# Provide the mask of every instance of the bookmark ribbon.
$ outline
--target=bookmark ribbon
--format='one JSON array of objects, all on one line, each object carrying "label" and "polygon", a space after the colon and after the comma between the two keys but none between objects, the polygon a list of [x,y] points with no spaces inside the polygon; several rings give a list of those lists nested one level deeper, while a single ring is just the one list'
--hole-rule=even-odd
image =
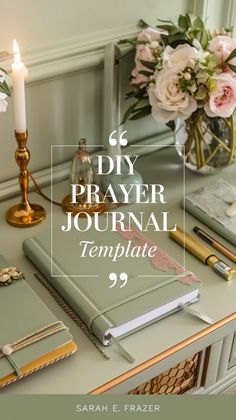
[{"label": "bookmark ribbon", "polygon": [[56,333],[65,330],[69,330],[60,320],[55,322],[35,331],[28,335],[16,341],[11,344],[6,344],[0,347],[0,358],[6,357],[9,362],[13,368],[17,376],[19,377],[21,376],[21,372],[20,368],[17,364],[12,356],[12,354],[26,347],[52,335]]},{"label": "bookmark ribbon", "polygon": [[111,334],[110,333],[105,337],[111,342],[109,343],[114,342],[116,344],[121,354],[125,359],[131,363],[131,364],[135,362],[136,359],[122,346],[118,339]]},{"label": "bookmark ribbon", "polygon": [[216,322],[213,319],[191,307],[185,304],[181,304],[178,306],[186,312],[193,316],[198,318],[210,325],[214,324]]}]

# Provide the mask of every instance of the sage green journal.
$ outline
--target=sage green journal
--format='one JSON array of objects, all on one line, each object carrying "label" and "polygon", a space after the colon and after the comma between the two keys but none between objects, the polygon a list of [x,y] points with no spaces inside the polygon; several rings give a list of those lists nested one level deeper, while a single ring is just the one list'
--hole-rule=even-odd
[{"label": "sage green journal", "polygon": [[[196,301],[201,283],[196,277],[165,253],[162,249],[158,248],[153,258],[146,256],[133,257],[126,254],[127,250],[135,252],[139,245],[142,250],[146,242],[148,248],[155,245],[145,236],[140,232],[134,230],[127,235],[119,232],[99,232],[92,228],[85,232],[79,232],[74,229],[64,233],[59,226],[51,231],[47,231],[25,240],[23,244],[23,250],[27,256],[44,275],[50,283],[62,296],[88,327],[105,346],[109,344],[109,334],[117,338],[121,338],[138,330],[179,309],[181,304],[186,304]],[[116,259],[114,255],[116,248],[125,251],[123,255]]]},{"label": "sage green journal", "polygon": [[[21,278],[16,280],[8,285],[2,285],[0,288],[0,360],[0,388],[61,359],[73,353],[77,348],[73,340],[71,335],[64,325],[59,321],[34,292],[25,279]],[[9,267],[9,263],[0,255],[0,270]],[[10,347],[10,349],[16,349],[7,358],[2,350]],[[41,339],[36,340],[35,337],[41,331]],[[1,283],[3,278],[2,270],[1,272]],[[56,332],[51,333],[48,330]]]}]

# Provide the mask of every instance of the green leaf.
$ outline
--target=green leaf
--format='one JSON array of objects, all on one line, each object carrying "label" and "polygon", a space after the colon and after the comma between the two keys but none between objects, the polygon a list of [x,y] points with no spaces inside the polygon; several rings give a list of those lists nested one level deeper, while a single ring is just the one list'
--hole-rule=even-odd
[{"label": "green leaf", "polygon": [[232,71],[236,73],[236,65],[228,64],[228,66]]},{"label": "green leaf", "polygon": [[174,133],[175,129],[175,121],[173,120],[171,120],[166,123],[165,124],[166,126],[170,128]]},{"label": "green leaf", "polygon": [[151,25],[149,25],[142,19],[140,19],[138,23],[139,26],[143,28],[146,28],[150,26]]},{"label": "green leaf", "polygon": [[123,124],[128,120],[130,116],[133,112],[136,105],[137,105],[137,101],[136,103],[132,104],[126,111],[123,117],[121,124]]},{"label": "green leaf", "polygon": [[135,96],[137,93],[137,91],[133,90],[131,91],[126,93],[125,95],[125,99],[129,99],[130,98],[135,97]]},{"label": "green leaf", "polygon": [[226,27],[223,29],[227,32],[231,33],[232,35],[234,28],[234,26],[229,26],[231,27]]},{"label": "green leaf", "polygon": [[201,30],[199,30],[195,32],[195,37],[201,44],[202,34]]},{"label": "green leaf", "polygon": [[207,96],[207,92],[208,94],[206,87],[204,86],[200,86],[194,96],[195,96],[195,99],[200,100],[204,100]]},{"label": "green leaf", "polygon": [[200,42],[204,50],[205,49],[206,49],[209,39],[208,36],[208,32],[204,29],[199,33],[201,33],[201,37]]},{"label": "green leaf", "polygon": [[162,29],[166,31],[172,30],[173,28],[173,26],[169,24],[161,24],[156,26],[158,27],[156,28]]},{"label": "green leaf", "polygon": [[181,33],[169,36],[168,40],[169,42],[167,43],[171,44],[177,41],[181,41],[186,40],[185,35],[183,34],[179,34]]},{"label": "green leaf", "polygon": [[183,30],[182,29],[172,25],[167,25],[163,24],[165,25],[158,25],[157,28],[166,31],[170,34],[183,33]]},{"label": "green leaf", "polygon": [[141,74],[147,77],[149,77],[153,75],[153,73],[148,71],[142,70],[138,72],[140,73],[138,74]]},{"label": "green leaf", "polygon": [[200,17],[196,17],[194,21],[193,22],[193,28],[204,28],[204,24],[201,18]]},{"label": "green leaf", "polygon": [[136,42],[132,40],[127,39],[124,39],[120,40],[116,43],[119,45],[127,44],[131,44],[133,46],[137,45],[136,44]]},{"label": "green leaf", "polygon": [[0,83],[0,90],[1,92],[6,94],[6,95],[10,97],[11,95],[11,93],[7,84],[5,80],[3,83]]},{"label": "green leaf", "polygon": [[[126,92],[125,98],[128,99],[134,97],[138,99],[141,99],[147,95],[146,90],[146,88],[144,87],[140,88],[136,88],[131,91],[127,93]],[[132,81],[132,78],[131,79]]]},{"label": "green leaf", "polygon": [[151,107],[152,106],[148,105],[147,106],[143,108],[139,111],[134,114],[130,119],[131,120],[135,120],[146,117],[148,115],[151,113]]},{"label": "green leaf", "polygon": [[149,104],[148,98],[144,98],[142,99],[137,103],[136,104],[134,108],[134,110],[135,112],[144,108],[148,106]]},{"label": "green leaf", "polygon": [[225,63],[227,63],[231,60],[236,57],[236,49],[234,49],[230,54],[226,60],[225,59]]},{"label": "green leaf", "polygon": [[161,37],[163,46],[166,47],[169,43],[169,35],[166,35],[162,34]]},{"label": "green leaf", "polygon": [[191,27],[192,25],[191,19],[188,13],[185,14],[185,15],[188,20],[188,26]]},{"label": "green leaf", "polygon": [[3,73],[8,74],[6,70],[5,69],[0,67],[0,71],[5,72]]},{"label": "green leaf", "polygon": [[155,69],[155,63],[153,62],[148,61],[144,60],[140,60],[143,65],[149,69],[151,69],[153,72]]},{"label": "green leaf", "polygon": [[174,21],[170,19],[164,20],[166,19],[156,19],[160,22],[165,23],[170,25],[176,27],[176,25]]},{"label": "green leaf", "polygon": [[144,91],[140,90],[136,93],[135,98],[139,99],[139,100],[144,98],[147,94],[146,93],[146,88]]},{"label": "green leaf", "polygon": [[[186,30],[188,29],[190,25],[189,24],[189,20],[187,16],[185,15],[180,15],[178,19],[178,26],[182,29]],[[190,23],[191,25],[191,22]]]},{"label": "green leaf", "polygon": [[171,23],[173,22],[169,19],[166,19],[168,20],[158,18],[158,21],[161,22]]}]

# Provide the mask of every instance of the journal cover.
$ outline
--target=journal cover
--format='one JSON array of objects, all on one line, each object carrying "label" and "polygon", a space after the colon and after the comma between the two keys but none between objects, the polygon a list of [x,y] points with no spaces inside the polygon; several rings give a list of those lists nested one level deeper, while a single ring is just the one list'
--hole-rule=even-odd
[{"label": "journal cover", "polygon": [[236,245],[236,215],[231,217],[226,214],[227,209],[229,208],[236,199],[236,187],[230,184],[223,179],[220,179],[215,182],[205,186],[197,190],[187,194],[185,200],[185,209],[195,217],[233,244]]},{"label": "journal cover", "polygon": [[[59,227],[51,232],[47,231],[24,241],[23,246],[24,252],[45,276],[56,290],[60,293],[89,328],[104,345],[109,344],[109,334],[111,333],[114,337],[121,338],[178,309],[181,303],[188,303],[197,299],[200,284],[199,280],[174,260],[139,231],[135,230],[128,232],[99,232],[92,228],[85,232],[77,232],[73,230],[64,233]],[[133,258],[132,253],[145,252],[150,254],[142,258]],[[152,247],[156,249],[154,253],[150,251]],[[99,219],[101,224],[103,219]]]},{"label": "journal cover", "polygon": [[0,317],[1,321],[0,328],[0,388],[47,366],[74,353],[77,348],[66,326],[60,321],[59,321],[34,292],[28,284],[21,273],[13,267],[9,267],[9,263],[0,255]]}]

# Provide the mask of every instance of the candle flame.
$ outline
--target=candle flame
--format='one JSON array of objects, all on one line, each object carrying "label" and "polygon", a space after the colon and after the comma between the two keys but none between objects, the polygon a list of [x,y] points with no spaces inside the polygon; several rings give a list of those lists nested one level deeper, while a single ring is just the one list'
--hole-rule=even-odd
[{"label": "candle flame", "polygon": [[17,43],[15,39],[13,41],[13,50],[14,58],[14,62],[17,64],[21,63],[21,57],[18,44]]}]

